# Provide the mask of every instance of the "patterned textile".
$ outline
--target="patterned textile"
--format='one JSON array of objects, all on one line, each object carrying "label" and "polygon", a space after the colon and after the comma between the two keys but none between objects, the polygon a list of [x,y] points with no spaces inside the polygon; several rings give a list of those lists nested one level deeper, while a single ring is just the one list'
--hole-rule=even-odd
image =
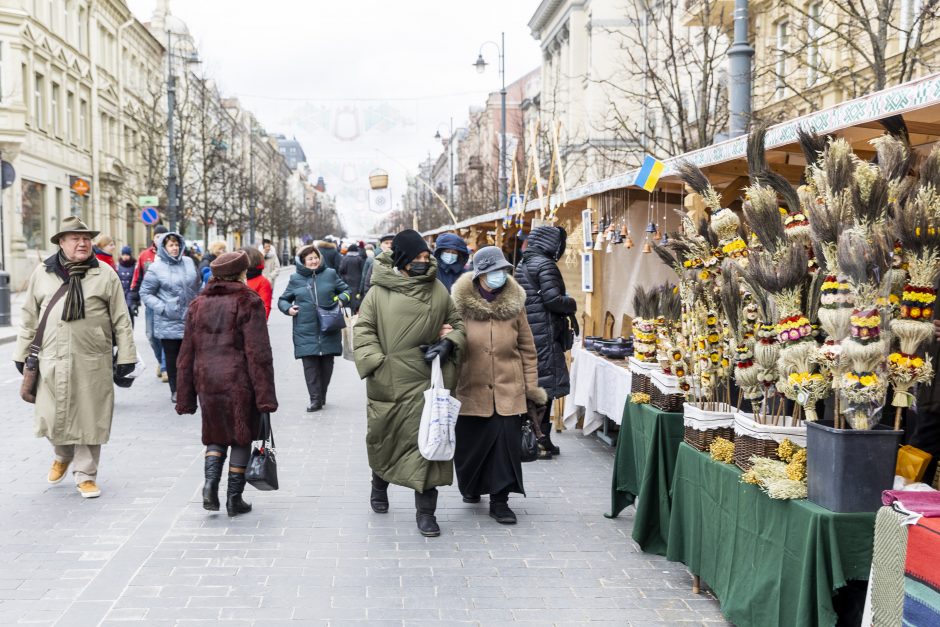
[{"label": "patterned textile", "polygon": [[877,513],[875,529],[871,583],[872,626],[881,627],[901,627],[902,623],[901,619],[904,597],[904,568],[907,546],[908,527],[900,523],[906,516],[895,511],[890,507],[882,507]]},{"label": "patterned textile", "polygon": [[910,527],[908,539],[908,548],[905,567],[903,626],[918,627],[928,625],[940,625],[940,570],[937,566],[940,562],[940,519],[921,518],[917,524]]}]

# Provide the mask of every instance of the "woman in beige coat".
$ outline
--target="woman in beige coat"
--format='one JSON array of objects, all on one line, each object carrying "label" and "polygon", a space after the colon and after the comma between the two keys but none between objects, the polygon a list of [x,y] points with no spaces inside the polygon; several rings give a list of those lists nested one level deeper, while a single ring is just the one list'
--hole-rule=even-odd
[{"label": "woman in beige coat", "polygon": [[538,386],[537,354],[525,310],[525,292],[507,272],[512,267],[497,247],[482,247],[474,256],[474,274],[464,274],[454,285],[452,294],[458,311],[464,321],[467,342],[458,380],[457,397],[462,403],[456,429],[455,471],[464,502],[478,503],[482,494],[490,494],[489,515],[502,524],[516,524],[516,516],[508,505],[508,494],[514,493],[524,494],[521,465],[521,427],[523,416],[527,411],[527,399],[543,407],[547,400],[547,393]]}]

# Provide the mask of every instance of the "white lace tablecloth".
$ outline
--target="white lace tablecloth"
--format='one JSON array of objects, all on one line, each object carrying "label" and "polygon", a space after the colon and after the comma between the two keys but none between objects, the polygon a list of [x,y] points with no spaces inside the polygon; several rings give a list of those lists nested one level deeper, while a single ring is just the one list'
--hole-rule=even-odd
[{"label": "white lace tablecloth", "polygon": [[563,418],[566,429],[574,429],[579,418],[583,416],[583,434],[587,435],[602,427],[604,415],[620,425],[625,405],[630,395],[631,375],[625,360],[615,363],[582,348],[578,345],[572,348],[571,391],[566,400]]}]

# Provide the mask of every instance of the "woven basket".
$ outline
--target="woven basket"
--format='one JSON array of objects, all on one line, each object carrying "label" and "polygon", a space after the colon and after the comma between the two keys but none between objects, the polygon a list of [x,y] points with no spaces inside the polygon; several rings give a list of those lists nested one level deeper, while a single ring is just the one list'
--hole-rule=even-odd
[{"label": "woven basket", "polygon": [[631,393],[644,393],[652,396],[653,388],[651,378],[653,372],[660,370],[658,364],[651,362],[642,362],[631,356],[628,360],[628,366],[632,374],[631,385]]},{"label": "woven basket", "polygon": [[750,461],[751,457],[756,456],[779,460],[777,453],[778,446],[784,439],[788,439],[798,446],[806,448],[806,426],[792,426],[793,418],[787,415],[782,421],[785,426],[764,425],[753,421],[753,414],[742,412],[737,412],[734,417],[735,446],[734,457],[734,464],[746,472],[752,465]]},{"label": "woven basket", "polygon": [[672,375],[668,375],[660,371],[654,371],[651,376],[652,387],[650,404],[660,410],[666,412],[678,412],[682,411],[685,396],[679,387],[678,382],[678,378]]},{"label": "woven basket", "polygon": [[684,439],[686,443],[700,451],[707,451],[714,440],[720,437],[734,442],[735,436],[733,427],[735,407],[725,404],[717,404],[718,410],[704,410],[690,403],[684,403],[683,407],[684,417]]}]

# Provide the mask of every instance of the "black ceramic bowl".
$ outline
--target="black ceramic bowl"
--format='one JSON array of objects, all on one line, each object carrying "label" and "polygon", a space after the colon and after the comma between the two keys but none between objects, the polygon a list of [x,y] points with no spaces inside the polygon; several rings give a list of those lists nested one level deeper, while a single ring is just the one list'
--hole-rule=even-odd
[{"label": "black ceramic bowl", "polygon": [[583,338],[582,347],[586,350],[593,350],[595,344],[598,340],[603,339],[598,336],[587,336]]}]

